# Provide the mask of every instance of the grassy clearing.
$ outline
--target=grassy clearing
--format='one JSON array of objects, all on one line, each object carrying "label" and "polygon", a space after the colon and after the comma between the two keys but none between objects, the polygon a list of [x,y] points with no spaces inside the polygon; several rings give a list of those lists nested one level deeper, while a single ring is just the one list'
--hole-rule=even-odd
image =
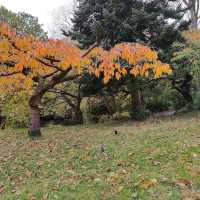
[{"label": "grassy clearing", "polygon": [[[26,135],[26,130],[8,130],[0,132],[0,200],[35,200],[55,199],[64,200],[93,200],[97,199],[102,200],[127,200],[131,199],[150,200],[159,200],[200,199],[200,114],[197,113],[192,115],[182,116],[172,119],[156,120],[151,119],[147,121],[139,123],[133,122],[119,123],[102,125],[74,126],[67,127],[50,125],[43,129],[43,136],[40,140],[34,141],[30,141]],[[118,130],[120,134],[114,135],[113,130]],[[105,147],[105,152],[102,152],[102,147]]]}]

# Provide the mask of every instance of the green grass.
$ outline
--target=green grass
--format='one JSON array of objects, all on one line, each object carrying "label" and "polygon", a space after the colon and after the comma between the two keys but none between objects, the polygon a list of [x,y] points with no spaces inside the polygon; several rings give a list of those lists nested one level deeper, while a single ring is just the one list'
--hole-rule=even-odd
[{"label": "green grass", "polygon": [[[150,119],[144,122],[130,122],[107,124],[76,126],[60,126],[50,125],[42,129],[43,134],[42,138],[38,140],[32,141],[26,136],[26,130],[9,130],[1,131],[0,136],[0,200],[45,200],[47,199],[52,200],[56,199],[63,200],[130,200],[134,199],[143,200],[163,200],[196,199],[200,197],[200,114],[196,113],[191,115],[182,116],[172,119],[166,119],[160,120]],[[113,130],[119,130],[119,135],[113,135]],[[102,143],[105,147],[105,153],[101,152]]]}]

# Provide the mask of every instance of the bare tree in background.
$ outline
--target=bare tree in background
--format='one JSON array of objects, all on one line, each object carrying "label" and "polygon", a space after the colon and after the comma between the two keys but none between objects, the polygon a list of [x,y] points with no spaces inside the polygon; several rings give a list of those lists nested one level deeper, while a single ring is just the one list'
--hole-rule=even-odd
[{"label": "bare tree in background", "polygon": [[198,29],[199,22],[200,18],[199,11],[200,13],[200,0],[182,0],[183,2],[183,3],[188,10],[189,18],[191,21],[191,28],[194,29]]},{"label": "bare tree in background", "polygon": [[71,29],[72,25],[71,19],[72,19],[74,11],[75,10],[77,5],[77,1],[75,0],[69,2],[68,3],[57,8],[53,10],[52,15],[52,21],[50,25],[49,31],[50,33],[50,37],[57,38],[65,38],[66,40],[66,36],[63,35],[63,31],[67,32]]}]

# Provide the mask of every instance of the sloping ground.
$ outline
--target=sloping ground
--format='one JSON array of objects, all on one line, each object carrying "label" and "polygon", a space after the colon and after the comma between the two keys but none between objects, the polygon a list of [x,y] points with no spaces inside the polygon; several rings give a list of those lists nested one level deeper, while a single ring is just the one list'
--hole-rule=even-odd
[{"label": "sloping ground", "polygon": [[[3,200],[35,200],[55,199],[64,200],[93,200],[97,199],[106,200],[127,200],[131,199],[150,200],[177,200],[181,199],[188,200],[196,200],[200,199],[200,114],[196,113],[180,117],[160,120],[149,120],[141,123],[131,122],[102,125],[76,126],[67,127],[51,125],[43,129],[43,137],[39,140],[31,142],[25,134],[26,130],[8,130],[0,132],[0,199]],[[118,135],[114,134],[117,129]]]}]

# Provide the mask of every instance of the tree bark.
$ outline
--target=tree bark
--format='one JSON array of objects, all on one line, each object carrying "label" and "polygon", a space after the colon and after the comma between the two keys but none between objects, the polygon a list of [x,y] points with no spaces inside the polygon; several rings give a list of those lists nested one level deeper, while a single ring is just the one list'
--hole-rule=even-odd
[{"label": "tree bark", "polygon": [[79,75],[75,75],[69,76],[67,78],[67,74],[71,71],[71,67],[65,71],[60,72],[60,73],[53,76],[49,82],[45,84],[44,80],[46,80],[42,77],[38,77],[38,84],[36,89],[34,93],[29,100],[30,115],[30,119],[29,136],[34,137],[36,137],[41,136],[41,132],[40,127],[41,129],[40,118],[40,110],[41,100],[45,93],[56,86],[58,84],[76,79]]},{"label": "tree bark", "polygon": [[80,106],[77,106],[77,108],[74,113],[75,117],[74,115],[74,120],[76,124],[83,124],[83,115],[81,109],[80,111]]},{"label": "tree bark", "polygon": [[72,113],[71,114],[71,122],[74,124],[83,124],[83,115],[81,110],[80,107],[82,99],[80,98],[78,98],[74,101],[76,102],[74,102],[65,95],[66,96],[63,96],[64,99],[68,104],[71,108]]},{"label": "tree bark", "polygon": [[132,119],[137,120],[143,120],[145,116],[144,115],[144,108],[143,101],[142,92],[138,89],[134,88],[136,89],[131,90],[131,115]]},{"label": "tree bark", "polygon": [[41,129],[40,116],[40,108],[41,100],[44,94],[45,94],[45,90],[44,92],[41,84],[39,84],[37,88],[35,93],[30,97],[29,102],[30,121],[29,130],[28,132],[30,137],[37,137],[41,136],[41,132],[40,127]]},{"label": "tree bark", "polygon": [[41,136],[41,132],[40,127],[41,129],[40,120],[40,109],[38,105],[36,106],[34,106],[30,105],[30,120],[29,135],[31,137],[37,137]]}]

